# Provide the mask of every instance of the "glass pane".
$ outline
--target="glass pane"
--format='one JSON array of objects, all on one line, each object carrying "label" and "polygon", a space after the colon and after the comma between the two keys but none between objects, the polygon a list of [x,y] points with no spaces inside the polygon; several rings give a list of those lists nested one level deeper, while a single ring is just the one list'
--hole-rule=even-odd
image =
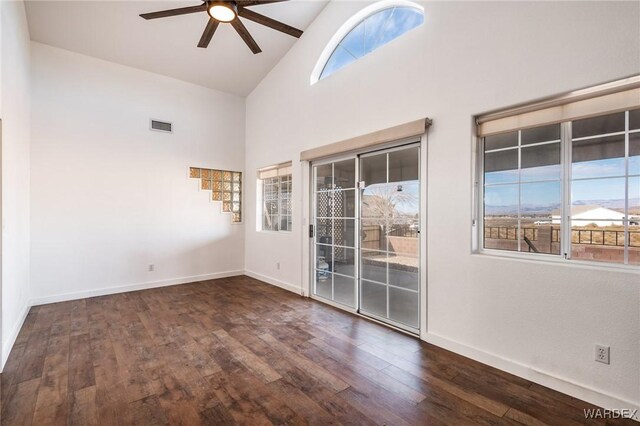
[{"label": "glass pane", "polygon": [[289,226],[290,220],[290,218],[286,216],[280,216],[280,219],[279,230],[285,231],[290,230]]},{"label": "glass pane", "polygon": [[383,226],[381,222],[367,219],[362,219],[361,236],[361,249],[380,250],[386,251],[387,247],[386,236],[385,238]]},{"label": "glass pane", "polygon": [[484,248],[514,251],[518,250],[518,219],[500,218],[495,218],[489,220],[485,219],[484,228]]},{"label": "glass pane", "polygon": [[640,175],[640,133],[629,134],[629,175]]},{"label": "glass pane", "polygon": [[324,191],[322,192],[316,192],[316,217],[334,217],[334,195],[333,191]]},{"label": "glass pane", "polygon": [[419,258],[405,255],[395,255],[389,254],[388,263],[388,284],[392,285],[417,291],[419,288]]},{"label": "glass pane", "polygon": [[631,219],[635,219],[640,220],[640,177],[629,177],[628,182],[628,213]]},{"label": "glass pane", "polygon": [[332,299],[332,274],[324,270],[316,270],[315,294],[328,299]]},{"label": "glass pane", "polygon": [[341,191],[335,191],[333,199],[334,205],[334,213],[335,217],[355,217],[355,190],[345,190]]},{"label": "glass pane", "polygon": [[387,154],[379,154],[379,155],[363,157],[361,159],[361,173],[362,179],[367,187],[379,183],[387,183]]},{"label": "glass pane", "polygon": [[355,258],[354,249],[345,248],[341,247],[334,247],[334,263],[333,272],[352,277],[356,276],[355,275]]},{"label": "glass pane", "polygon": [[324,190],[333,189],[332,172],[332,164],[324,164],[326,165],[314,166],[315,173],[316,185],[316,191]]},{"label": "glass pane", "polygon": [[486,151],[510,147],[516,147],[518,144],[518,132],[510,132],[512,133],[507,133],[484,137],[484,150]]},{"label": "glass pane", "polygon": [[392,186],[385,184],[374,184],[376,185],[367,186],[362,192],[361,216],[364,218],[379,218],[388,217],[391,210],[390,204],[393,191]]},{"label": "glass pane", "polygon": [[542,253],[560,254],[560,234],[561,182],[545,182],[539,183],[521,184],[521,234],[523,240],[520,247],[522,251],[530,251]]},{"label": "glass pane", "polygon": [[540,145],[522,148],[521,153],[521,181],[527,181],[552,180],[560,179],[561,174],[560,163],[560,143],[552,143],[554,144]]},{"label": "glass pane", "polygon": [[331,245],[316,244],[315,248],[316,262],[316,269],[321,270],[332,271],[332,267],[333,249]]},{"label": "glass pane", "polygon": [[578,138],[624,131],[625,129],[625,113],[623,112],[608,115],[589,118],[572,122],[572,138]]},{"label": "glass pane", "polygon": [[343,47],[340,45],[338,45],[327,62],[321,74],[321,78],[327,77],[343,67],[356,60],[356,58]]},{"label": "glass pane", "polygon": [[610,178],[608,179],[598,179],[579,181],[573,181],[571,190],[572,196],[572,203],[571,214],[574,219],[594,219],[601,225],[607,223],[607,220],[614,219],[622,219],[625,201],[625,178]]},{"label": "glass pane", "polygon": [[573,259],[597,261],[603,261],[613,263],[624,263],[624,229],[622,220],[619,221],[617,225],[613,222],[600,222],[600,225],[594,221],[584,220],[572,220],[572,247],[571,255]]},{"label": "glass pane", "polygon": [[524,145],[542,142],[553,141],[560,139],[560,124],[554,124],[547,126],[543,126],[530,129],[522,130],[521,135],[521,145]]},{"label": "glass pane", "polygon": [[360,274],[363,279],[385,283],[387,282],[387,254],[383,252],[375,251],[362,250],[361,269]]},{"label": "glass pane", "polygon": [[574,141],[572,145],[572,179],[584,178],[614,176],[624,176],[625,172],[625,146],[624,135],[591,139],[583,141]]},{"label": "glass pane", "polygon": [[355,219],[333,219],[333,235],[334,245],[346,246],[351,247],[355,247],[355,243],[354,239],[355,233]]},{"label": "glass pane", "polygon": [[353,57],[358,58],[362,57],[365,53],[364,44],[364,38],[365,26],[361,23],[351,30],[344,38],[339,44],[350,53]]},{"label": "glass pane", "polygon": [[387,43],[419,25],[423,22],[423,15],[415,9],[411,8],[399,8],[397,7],[393,9],[393,13],[383,25],[380,31],[380,33],[372,48],[373,49],[377,48]]},{"label": "glass pane", "polygon": [[386,22],[391,16],[393,12],[392,7],[378,12],[365,19],[364,23],[365,29],[365,52],[369,53],[379,47],[382,43],[381,39],[384,34],[383,29]]},{"label": "glass pane", "polygon": [[517,218],[518,210],[518,185],[501,185],[497,186],[491,186],[485,187],[484,194],[484,207],[485,221],[493,219],[491,218],[510,217]]},{"label": "glass pane", "polygon": [[352,160],[348,160],[334,163],[334,179],[335,187],[344,189],[351,188],[355,188],[355,159],[350,159]]},{"label": "glass pane", "polygon": [[484,180],[485,184],[509,183],[518,181],[518,152],[517,148],[512,150],[501,151],[485,154],[484,161]]},{"label": "glass pane", "polygon": [[629,186],[628,215],[629,213],[629,245],[628,258],[629,264],[640,265],[640,177],[631,177],[628,182]]},{"label": "glass pane", "polygon": [[291,200],[289,199],[280,199],[280,213],[281,215],[285,215],[290,214],[291,210]]},{"label": "glass pane", "polygon": [[404,185],[405,188],[400,192],[396,192],[394,198],[392,198],[394,209],[393,214],[383,223],[385,230],[388,245],[387,250],[391,252],[413,256],[418,256],[419,200],[417,195],[418,189],[418,183],[416,182],[408,185]]},{"label": "glass pane", "polygon": [[332,244],[333,240],[331,230],[332,219],[316,219],[316,242],[324,244]]},{"label": "glass pane", "polygon": [[272,221],[270,216],[265,214],[263,217],[262,229],[271,231],[274,230],[274,225]]},{"label": "glass pane", "polygon": [[636,110],[629,111],[629,129],[632,130],[640,129],[640,109],[636,109]]},{"label": "glass pane", "polygon": [[[629,189],[630,191],[629,200],[629,264],[634,265],[640,265],[640,178],[637,178],[629,181]],[[633,193],[630,192],[633,187]]]},{"label": "glass pane", "polygon": [[393,288],[389,288],[389,318],[391,319],[415,328],[419,328],[419,298],[418,293]]},{"label": "glass pane", "polygon": [[387,286],[363,280],[361,283],[361,308],[365,311],[383,317],[387,317]]},{"label": "glass pane", "polygon": [[418,146],[413,148],[404,149],[397,151],[389,152],[389,182],[403,182],[407,181],[418,180],[419,172],[419,150]]},{"label": "glass pane", "polygon": [[335,273],[333,277],[334,281],[334,300],[340,303],[342,303],[351,307],[355,307],[355,278],[349,277],[344,277],[336,274]]}]

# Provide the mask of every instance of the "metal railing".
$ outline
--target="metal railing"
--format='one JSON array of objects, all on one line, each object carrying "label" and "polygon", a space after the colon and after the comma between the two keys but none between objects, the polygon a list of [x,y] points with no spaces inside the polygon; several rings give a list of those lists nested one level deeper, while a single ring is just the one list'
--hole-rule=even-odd
[{"label": "metal railing", "polygon": [[[625,231],[621,230],[604,230],[582,229],[572,229],[572,243],[577,244],[611,246],[624,246],[625,242]],[[517,240],[517,228],[494,226],[484,227],[484,236],[488,239],[511,240]],[[540,228],[525,227],[520,229],[521,238],[525,238],[531,241],[538,241]],[[629,247],[640,247],[640,231],[629,231]],[[559,242],[560,230],[554,227],[551,231],[551,242],[555,243]]]},{"label": "metal railing", "polygon": [[[494,226],[484,227],[484,234],[485,238],[496,239],[500,239],[517,240],[517,228]],[[525,237],[531,241],[538,241],[539,233],[540,228],[525,227],[520,229],[521,238]],[[551,231],[551,242],[559,242],[559,229],[553,228]]]}]

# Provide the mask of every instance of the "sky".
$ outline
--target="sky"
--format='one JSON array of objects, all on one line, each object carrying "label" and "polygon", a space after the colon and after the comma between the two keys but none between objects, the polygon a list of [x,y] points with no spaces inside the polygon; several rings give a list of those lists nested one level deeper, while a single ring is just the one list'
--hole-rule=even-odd
[{"label": "sky", "polygon": [[416,9],[408,7],[396,7],[383,10],[368,17],[349,32],[339,44],[327,62],[320,78],[325,77],[405,33],[421,25],[425,21],[422,13]]},{"label": "sky", "polygon": [[[594,161],[588,161],[572,164],[572,178],[571,191],[573,204],[598,204],[611,208],[619,208],[624,207],[625,192],[625,178],[620,176],[624,176],[624,158],[614,158]],[[561,201],[560,165],[552,165],[526,169],[522,169],[521,186],[521,204],[530,208],[539,207],[541,211],[550,211],[559,206]],[[512,209],[502,209],[517,211],[518,197],[518,174],[517,170],[503,171],[485,173],[485,205],[490,213],[492,208],[508,206]],[[640,156],[629,157],[629,198],[631,207],[639,207],[640,199]],[[533,180],[543,180],[547,182],[529,183]]]}]

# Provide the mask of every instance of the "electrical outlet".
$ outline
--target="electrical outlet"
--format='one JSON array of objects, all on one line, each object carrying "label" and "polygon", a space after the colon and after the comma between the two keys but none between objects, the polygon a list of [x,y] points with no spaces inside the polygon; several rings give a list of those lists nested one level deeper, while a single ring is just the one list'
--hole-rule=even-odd
[{"label": "electrical outlet", "polygon": [[148,271],[150,272],[154,272],[155,270],[155,265],[153,264],[149,264]]},{"label": "electrical outlet", "polygon": [[280,262],[277,262],[276,265],[277,270],[280,270]]},{"label": "electrical outlet", "polygon": [[597,345],[596,343],[595,350],[595,361],[600,362],[606,364],[610,364],[610,348],[609,346]]}]

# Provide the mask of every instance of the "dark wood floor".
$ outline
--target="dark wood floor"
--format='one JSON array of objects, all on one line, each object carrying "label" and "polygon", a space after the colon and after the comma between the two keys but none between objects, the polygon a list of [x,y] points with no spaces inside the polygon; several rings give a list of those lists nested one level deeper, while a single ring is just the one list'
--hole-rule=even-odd
[{"label": "dark wood floor", "polygon": [[30,311],[2,375],[2,425],[96,424],[105,425],[128,424],[249,424],[253,425],[292,424],[412,425],[423,424],[585,424],[583,410],[591,405],[430,345],[374,323],[244,276],[34,307]]}]

